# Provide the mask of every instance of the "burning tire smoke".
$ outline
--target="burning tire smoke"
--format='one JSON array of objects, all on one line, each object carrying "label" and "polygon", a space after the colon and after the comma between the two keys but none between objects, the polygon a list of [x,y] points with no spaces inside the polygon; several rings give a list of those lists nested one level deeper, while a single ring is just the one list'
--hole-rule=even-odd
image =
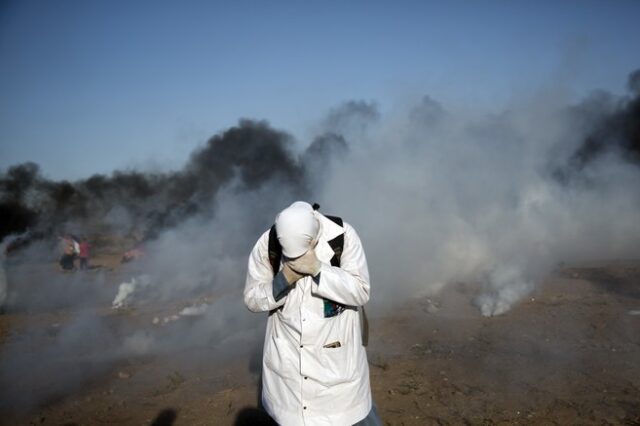
[{"label": "burning tire smoke", "polygon": [[100,226],[116,231],[142,230],[147,238],[156,237],[162,230],[173,227],[194,215],[207,215],[218,191],[232,179],[238,179],[243,190],[253,190],[270,182],[281,181],[296,193],[302,195],[305,187],[302,170],[288,150],[292,142],[288,135],[271,129],[266,123],[243,120],[239,125],[211,138],[204,147],[197,149],[181,171],[165,173],[144,173],[139,171],[115,172],[111,177],[96,175],[78,182],[53,181],[43,178],[36,163],[28,163],[11,167],[0,179],[0,211],[4,220],[0,232],[0,239],[8,235],[29,230],[34,233],[47,235],[65,228],[82,231]]}]

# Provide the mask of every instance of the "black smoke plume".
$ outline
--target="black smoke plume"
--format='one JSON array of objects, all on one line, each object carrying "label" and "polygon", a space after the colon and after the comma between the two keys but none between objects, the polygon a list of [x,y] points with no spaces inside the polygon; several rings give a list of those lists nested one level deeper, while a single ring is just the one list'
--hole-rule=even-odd
[{"label": "black smoke plume", "polygon": [[640,68],[630,74],[628,80],[628,85],[631,95],[618,100],[606,93],[598,92],[591,96],[588,100],[573,108],[571,113],[575,122],[579,125],[587,126],[589,130],[586,136],[570,157],[565,165],[554,174],[561,181],[566,183],[577,177],[590,166],[596,163],[601,158],[608,154],[617,155],[627,162],[640,167]]},{"label": "black smoke plume", "polygon": [[29,236],[49,236],[68,231],[80,233],[106,226],[123,233],[141,231],[144,239],[154,238],[163,230],[170,228],[195,215],[210,215],[216,195],[223,186],[233,180],[237,181],[240,189],[253,190],[270,183],[280,183],[301,198],[307,193],[306,176],[297,157],[291,150],[292,139],[286,133],[272,129],[266,122],[242,120],[238,125],[210,138],[203,147],[196,150],[181,170],[164,173],[144,173],[136,171],[116,171],[111,176],[97,175],[75,182],[49,180],[42,176],[38,164],[28,163],[13,166],[0,176],[0,241],[8,235],[29,232]]}]

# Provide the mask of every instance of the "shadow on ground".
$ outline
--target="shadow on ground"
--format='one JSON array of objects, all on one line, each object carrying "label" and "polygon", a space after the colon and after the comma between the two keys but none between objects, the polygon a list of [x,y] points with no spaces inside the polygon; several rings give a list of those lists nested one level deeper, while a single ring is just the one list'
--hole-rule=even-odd
[{"label": "shadow on ground", "polygon": [[172,426],[177,418],[177,412],[173,409],[163,409],[153,421],[149,426]]},{"label": "shadow on ground", "polygon": [[244,407],[238,414],[234,423],[234,426],[277,426],[277,423],[274,422],[266,412],[260,409],[253,407]]}]

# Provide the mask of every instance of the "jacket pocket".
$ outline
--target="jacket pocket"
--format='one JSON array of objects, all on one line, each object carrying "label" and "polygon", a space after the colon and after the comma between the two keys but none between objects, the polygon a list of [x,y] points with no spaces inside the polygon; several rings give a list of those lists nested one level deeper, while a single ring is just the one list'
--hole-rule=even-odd
[{"label": "jacket pocket", "polygon": [[333,386],[338,384],[353,381],[356,372],[352,368],[353,363],[352,361],[353,355],[348,346],[342,345],[338,347],[324,347],[320,348],[320,359],[322,366],[322,370],[318,381],[327,386]]}]

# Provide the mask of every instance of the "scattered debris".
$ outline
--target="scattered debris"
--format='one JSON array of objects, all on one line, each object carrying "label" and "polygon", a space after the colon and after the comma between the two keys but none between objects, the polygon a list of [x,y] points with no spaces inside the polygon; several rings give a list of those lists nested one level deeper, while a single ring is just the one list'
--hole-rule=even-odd
[{"label": "scattered debris", "polygon": [[138,259],[143,257],[145,253],[144,246],[140,245],[134,248],[123,253],[121,260],[121,263],[127,263]]},{"label": "scattered debris", "polygon": [[179,316],[174,314],[174,315],[169,316],[164,318],[163,321],[164,325],[165,324],[169,322],[175,321],[179,319]]},{"label": "scattered debris", "polygon": [[209,305],[204,303],[201,304],[196,306],[194,306],[186,307],[179,312],[179,315],[184,316],[199,316],[204,315],[209,307]]}]

